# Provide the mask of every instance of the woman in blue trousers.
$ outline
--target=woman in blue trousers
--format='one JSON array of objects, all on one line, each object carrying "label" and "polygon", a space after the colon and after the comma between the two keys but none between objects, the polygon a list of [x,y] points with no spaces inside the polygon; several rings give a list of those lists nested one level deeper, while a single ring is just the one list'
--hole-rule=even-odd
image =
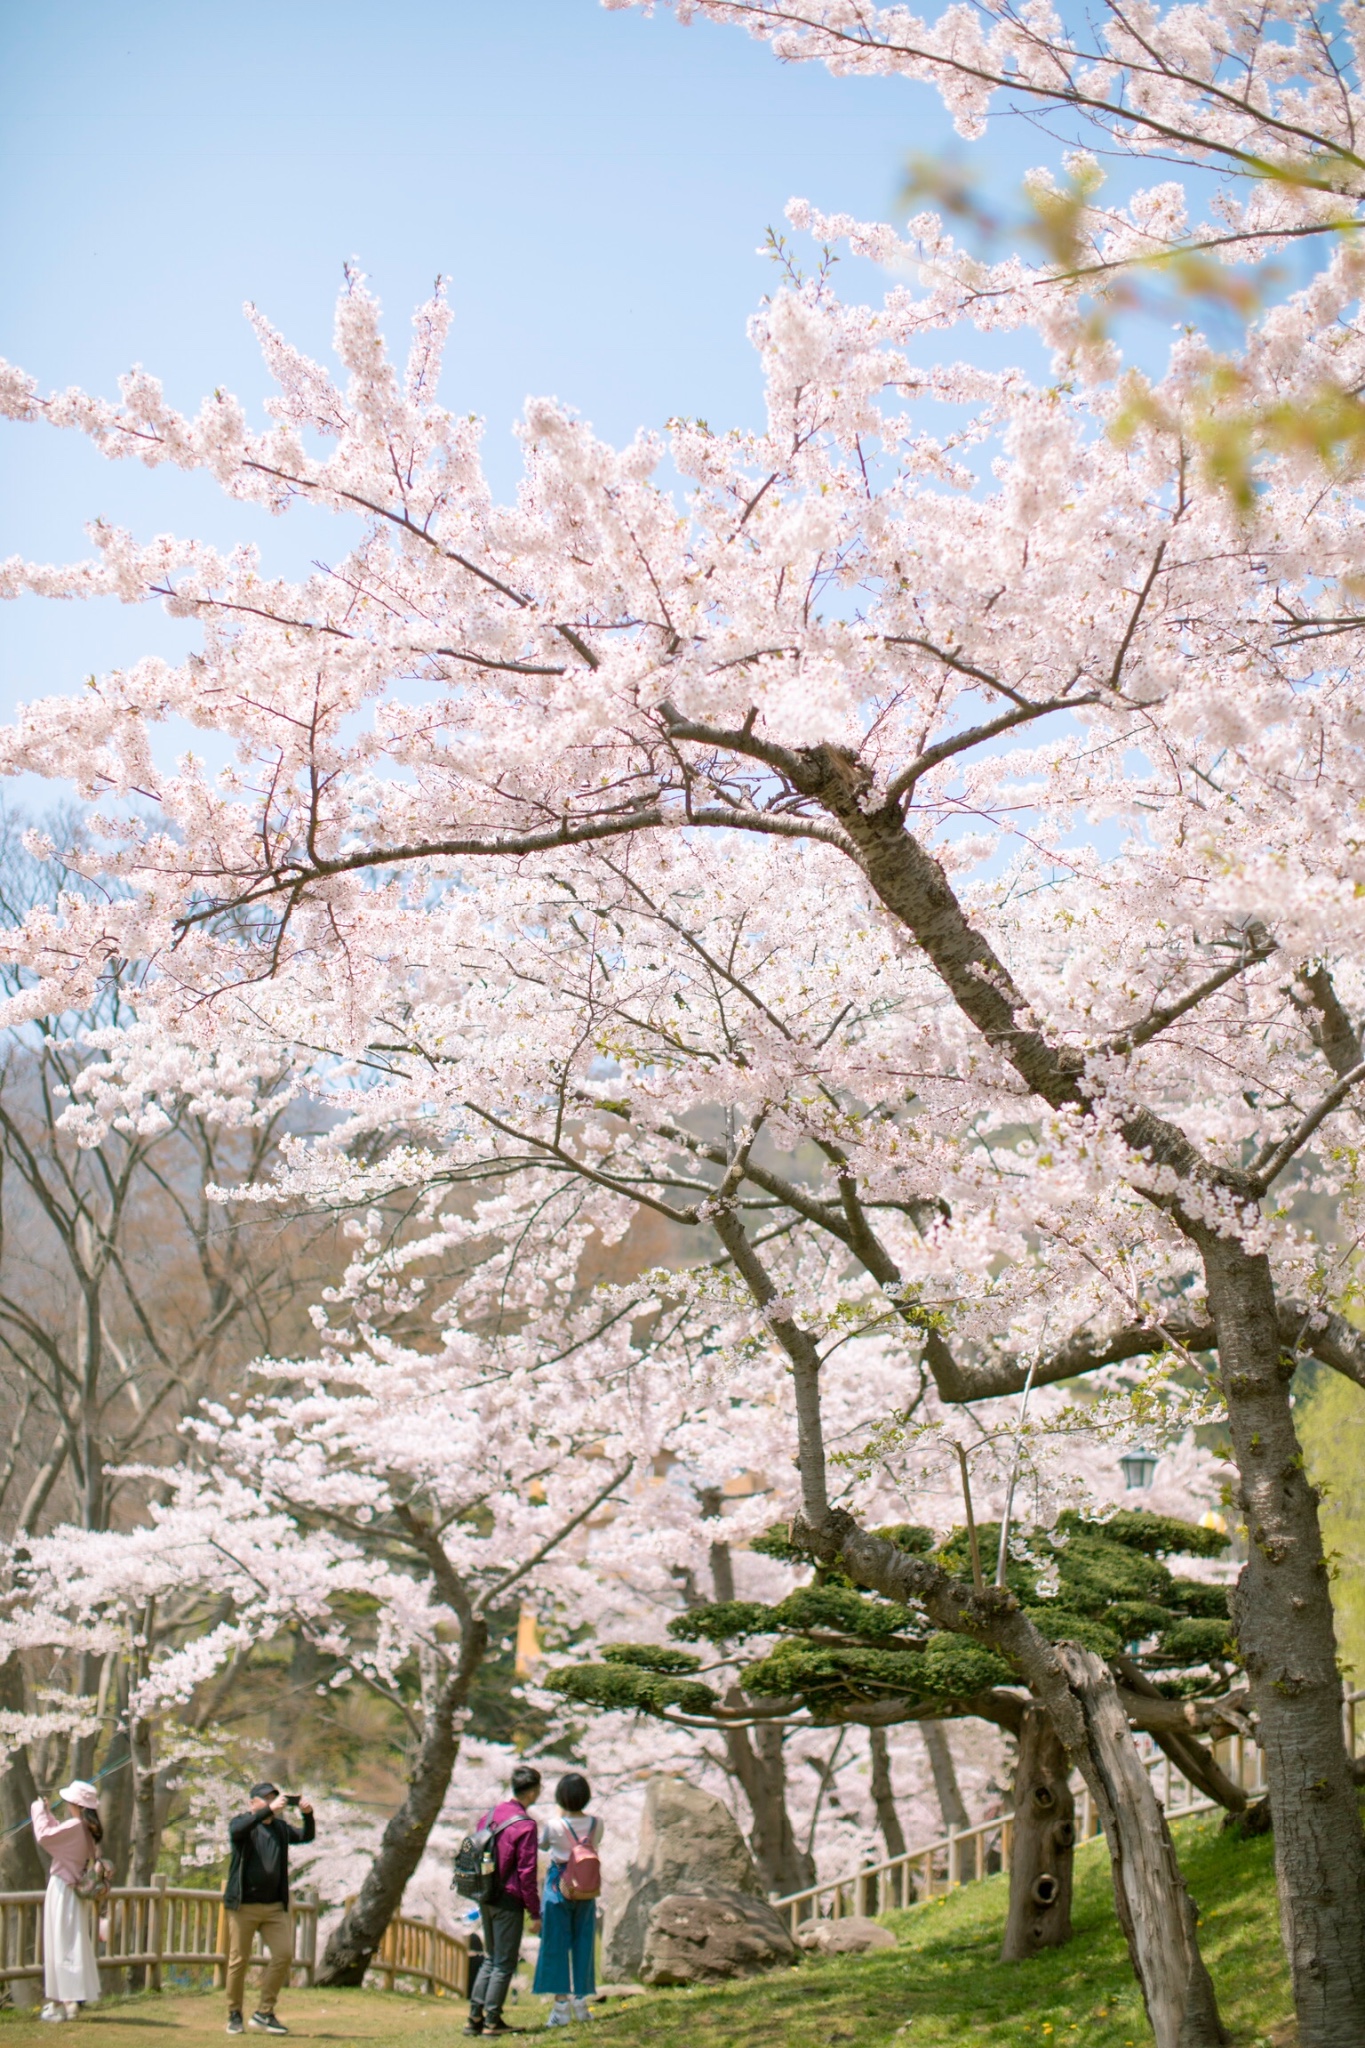
[{"label": "woman in blue trousers", "polygon": [[595,1990],[596,1897],[565,1898],[560,1888],[564,1870],[575,1850],[595,1852],[603,1831],[601,1820],[587,1813],[591,1790],[585,1777],[574,1771],[563,1776],[555,1789],[559,1815],[542,1828],[541,1843],[549,1858],[542,1903],[542,1933],[532,1991],[538,1994],[553,1994],[555,2000],[546,2025],[561,2026],[589,2018],[588,1999]]}]

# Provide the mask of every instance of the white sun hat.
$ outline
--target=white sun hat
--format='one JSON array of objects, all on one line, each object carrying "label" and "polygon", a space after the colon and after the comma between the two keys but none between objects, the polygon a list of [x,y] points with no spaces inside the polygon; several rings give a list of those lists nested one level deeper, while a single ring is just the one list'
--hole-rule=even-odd
[{"label": "white sun hat", "polygon": [[59,1790],[58,1797],[70,1805],[92,1809],[98,1807],[98,1792],[96,1786],[88,1781],[73,1779],[71,1783]]}]

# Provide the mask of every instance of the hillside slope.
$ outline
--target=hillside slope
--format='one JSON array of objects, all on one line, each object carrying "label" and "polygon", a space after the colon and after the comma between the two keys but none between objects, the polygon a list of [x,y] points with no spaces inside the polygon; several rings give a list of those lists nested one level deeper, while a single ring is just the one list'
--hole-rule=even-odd
[{"label": "hillside slope", "polygon": [[[603,2012],[594,2029],[604,2048],[873,2048],[894,2042],[898,2048],[1072,2048],[1147,2048],[1151,2037],[1114,1914],[1107,1859],[1100,1844],[1089,1844],[1078,1854],[1074,1940],[1066,1949],[1017,1965],[997,1960],[1006,1902],[1005,1879],[993,1878],[889,1919],[901,1946],[862,1957],[813,1960],[762,1981],[651,1995]],[[1201,1941],[1236,2048],[1262,2043],[1289,2048],[1294,2039],[1287,1974],[1279,1941],[1270,1840],[1244,1842],[1220,1833],[1220,1816],[1176,1824],[1181,1862],[1201,1911]]]}]

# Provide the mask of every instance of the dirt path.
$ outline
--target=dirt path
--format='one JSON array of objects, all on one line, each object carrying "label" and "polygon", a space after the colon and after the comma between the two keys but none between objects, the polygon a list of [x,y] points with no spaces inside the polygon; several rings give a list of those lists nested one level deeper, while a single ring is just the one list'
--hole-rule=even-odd
[{"label": "dirt path", "polygon": [[[38,2021],[36,2010],[0,2012],[0,2048],[51,2048],[64,2042],[72,2048],[103,2042],[109,2048],[164,2042],[167,2048],[196,2048],[225,2038],[226,2008],[221,1994],[171,1992],[106,2001],[83,2012],[76,2021],[60,2027]],[[364,2043],[370,2048],[416,2048],[459,2041],[467,2009],[463,1999],[413,1997],[366,1991],[291,1990],[281,1996],[279,2011],[294,2040],[337,2044]],[[543,2030],[542,2001],[522,1997],[509,2010],[508,2018],[538,2033]],[[264,2042],[272,2037],[248,2028],[242,2042]]]}]

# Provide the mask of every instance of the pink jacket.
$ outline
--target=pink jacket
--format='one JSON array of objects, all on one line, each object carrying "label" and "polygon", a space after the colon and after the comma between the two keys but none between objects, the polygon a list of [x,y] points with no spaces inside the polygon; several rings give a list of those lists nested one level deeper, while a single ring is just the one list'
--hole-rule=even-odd
[{"label": "pink jacket", "polygon": [[80,1876],[94,1853],[93,1839],[83,1820],[76,1816],[59,1823],[51,1813],[45,1800],[39,1798],[32,1803],[31,1815],[35,1838],[51,1858],[51,1873],[71,1885]]}]

